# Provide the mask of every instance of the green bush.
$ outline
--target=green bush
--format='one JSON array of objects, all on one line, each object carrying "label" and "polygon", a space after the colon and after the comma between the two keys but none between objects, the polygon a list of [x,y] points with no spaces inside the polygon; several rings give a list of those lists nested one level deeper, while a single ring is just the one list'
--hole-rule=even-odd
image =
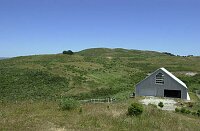
[{"label": "green bush", "polygon": [[196,111],[198,112],[192,111],[191,111],[183,107],[181,109],[177,108],[176,107],[175,112],[180,112],[186,114],[191,114],[195,116],[198,115],[196,116],[200,116],[200,110]]},{"label": "green bush", "polygon": [[60,108],[63,110],[71,110],[77,108],[79,106],[79,102],[76,100],[68,98],[63,98],[62,100],[61,98],[60,104]]},{"label": "green bush", "polygon": [[180,109],[179,108],[175,108],[175,112],[180,112]]},{"label": "green bush", "polygon": [[186,113],[186,110],[183,106],[180,111],[182,113]]},{"label": "green bush", "polygon": [[192,112],[190,110],[186,110],[185,112],[186,114],[190,114]]},{"label": "green bush", "polygon": [[191,114],[195,116],[196,115],[198,114],[195,112],[191,112]]},{"label": "green bush", "polygon": [[181,113],[190,114],[191,112],[192,111],[185,109],[187,108],[182,107],[180,111]]},{"label": "green bush", "polygon": [[160,108],[163,108],[164,106],[163,102],[159,102],[158,105]]},{"label": "green bush", "polygon": [[138,116],[142,114],[144,109],[143,108],[142,104],[136,103],[132,103],[128,108],[128,115],[131,116]]}]

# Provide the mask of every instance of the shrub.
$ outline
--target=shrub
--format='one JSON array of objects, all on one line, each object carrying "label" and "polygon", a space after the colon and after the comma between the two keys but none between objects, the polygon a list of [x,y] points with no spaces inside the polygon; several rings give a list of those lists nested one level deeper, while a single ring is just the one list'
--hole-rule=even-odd
[{"label": "shrub", "polygon": [[186,111],[186,109],[182,107],[180,111],[181,113],[185,113]]},{"label": "shrub", "polygon": [[175,112],[180,112],[180,109],[179,108],[175,108]]},{"label": "shrub", "polygon": [[63,98],[62,100],[61,98],[60,104],[60,108],[63,110],[71,110],[77,108],[79,106],[79,102],[73,99],[67,98]]},{"label": "shrub", "polygon": [[142,114],[144,109],[143,108],[142,104],[136,103],[132,103],[128,108],[128,115],[133,116],[138,116]]},{"label": "shrub", "polygon": [[168,52],[164,52],[162,53],[170,56],[176,56],[173,54]]},{"label": "shrub", "polygon": [[69,50],[67,51],[63,51],[63,54],[73,55],[74,54],[73,51]]},{"label": "shrub", "polygon": [[158,105],[160,108],[163,108],[164,106],[163,102],[159,102]]},{"label": "shrub", "polygon": [[67,54],[67,51],[63,51],[63,54]]},{"label": "shrub", "polygon": [[191,112],[191,114],[195,116],[196,115],[198,114],[195,112]]},{"label": "shrub", "polygon": [[186,110],[185,112],[186,114],[190,114],[192,112],[190,110]]}]

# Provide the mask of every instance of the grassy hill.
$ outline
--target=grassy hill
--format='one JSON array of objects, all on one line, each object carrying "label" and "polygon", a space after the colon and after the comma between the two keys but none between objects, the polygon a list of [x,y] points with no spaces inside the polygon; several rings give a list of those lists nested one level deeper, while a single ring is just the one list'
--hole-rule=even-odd
[{"label": "grassy hill", "polygon": [[169,56],[161,53],[148,51],[129,50],[121,49],[106,49],[99,48],[95,49],[91,49],[85,50],[75,53],[75,55],[65,55],[61,54],[53,55],[47,55],[29,56],[13,58],[0,61],[0,82],[1,84],[0,97],[1,100],[45,99],[56,99],[64,96],[75,97],[78,99],[112,96],[119,98],[128,97],[134,90],[135,84],[145,78],[147,74],[161,67],[164,67],[178,75],[184,81],[189,85],[189,89],[193,90],[199,87],[200,77],[199,75],[194,76],[189,78],[181,73],[179,72],[193,72],[200,73],[200,57],[181,57]]},{"label": "grassy hill", "polygon": [[[200,89],[200,57],[190,57],[172,56],[157,52],[149,51],[118,49],[97,48],[93,49],[89,49],[77,52],[73,55],[65,55],[61,54],[49,55],[42,55],[18,57],[0,61],[0,98],[1,104],[0,109],[0,116],[5,119],[0,120],[0,125],[4,125],[0,129],[13,130],[8,126],[12,123],[16,130],[27,130],[29,128],[33,130],[39,128],[41,123],[43,123],[55,128],[65,126],[72,130],[78,130],[82,129],[87,130],[95,130],[107,128],[113,130],[121,129],[124,130],[131,130],[132,127],[140,130],[144,129],[139,127],[139,124],[144,124],[146,129],[152,130],[156,129],[165,130],[169,130],[164,124],[158,121],[169,121],[168,125],[170,128],[173,124],[173,129],[180,130],[192,128],[194,130],[199,129],[200,127],[196,126],[200,121],[195,118],[188,116],[182,116],[174,113],[162,112],[152,123],[153,115],[150,113],[160,113],[160,111],[155,109],[147,109],[147,114],[144,114],[141,119],[137,118],[126,118],[125,113],[126,108],[130,103],[129,96],[134,90],[135,85],[153,71],[160,67],[164,67],[175,74],[189,86],[189,90],[193,96],[195,91],[196,90]],[[95,106],[93,105],[83,105],[84,115],[79,115],[77,111],[67,112],[63,112],[58,109],[56,101],[63,97],[70,97],[79,100],[94,98],[101,98],[112,97],[116,98],[119,102],[111,106],[111,110],[103,109],[108,106],[105,104]],[[186,75],[188,72],[197,74],[193,76]],[[20,117],[20,121],[11,122],[11,121]],[[73,113],[78,119],[73,120]],[[27,125],[22,124],[28,119]],[[147,115],[151,118],[146,120]],[[154,123],[159,122],[161,125]],[[174,123],[179,127],[175,127]],[[79,126],[75,127],[76,123]],[[167,117],[165,119],[161,117]]]}]

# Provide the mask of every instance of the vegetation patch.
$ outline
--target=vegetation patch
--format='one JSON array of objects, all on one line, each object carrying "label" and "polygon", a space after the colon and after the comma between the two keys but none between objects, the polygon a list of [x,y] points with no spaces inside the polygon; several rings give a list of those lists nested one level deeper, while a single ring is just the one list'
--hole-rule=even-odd
[{"label": "vegetation patch", "polygon": [[74,54],[74,52],[70,50],[66,51],[63,51],[63,54],[72,55]]},{"label": "vegetation patch", "polygon": [[87,93],[82,93],[75,95],[69,97],[71,97],[75,99],[81,100],[95,98],[102,98],[111,97],[116,94],[123,92],[127,90],[126,88],[100,88],[100,89],[98,88],[96,89],[91,91]]},{"label": "vegetation patch", "polygon": [[159,102],[158,105],[160,108],[163,108],[164,106],[163,102]]},{"label": "vegetation patch", "polygon": [[196,116],[199,116],[200,118],[200,110],[194,111],[190,111],[192,110],[187,109],[184,107],[180,108],[176,108],[175,111],[176,113],[189,114]]},{"label": "vegetation patch", "polygon": [[34,70],[14,69],[15,68],[7,70],[0,69],[1,72],[0,79],[1,84],[0,97],[1,100],[25,100],[30,99],[34,100],[39,99],[47,99],[51,100],[59,98],[62,91],[66,91],[69,90],[68,86],[70,81],[66,78],[58,76],[53,75],[48,72],[39,70]]},{"label": "vegetation patch", "polygon": [[76,100],[69,98],[62,98],[60,101],[60,108],[63,110],[71,110],[76,108],[79,107],[79,102]]},{"label": "vegetation patch", "polygon": [[143,110],[143,105],[139,103],[132,103],[128,108],[128,115],[131,116],[138,116],[142,114],[144,109]]},{"label": "vegetation patch", "polygon": [[[80,99],[85,98],[109,97],[117,96],[121,97],[127,93],[132,93],[136,84],[145,78],[148,74],[156,69],[164,66],[171,71],[178,72],[187,70],[198,73],[194,76],[185,76],[180,74],[177,76],[188,85],[190,91],[196,94],[196,90],[200,90],[200,79],[199,75],[200,69],[199,70],[200,61],[199,57],[183,57],[171,56],[161,53],[148,51],[144,51],[120,49],[114,49],[99,48],[95,49],[90,49],[74,53],[73,55],[65,55],[61,54],[53,55],[40,55],[20,57],[2,60],[0,62],[0,100],[25,100],[30,99],[34,100],[39,99],[44,99],[53,100],[58,99],[62,96],[71,97],[71,94],[67,92],[72,89],[76,89],[76,95],[74,98]],[[198,108],[195,104],[193,108]],[[108,57],[112,57],[112,59],[108,59]],[[125,97],[122,99],[126,99],[129,97]],[[84,93],[86,91],[89,93]]]}]

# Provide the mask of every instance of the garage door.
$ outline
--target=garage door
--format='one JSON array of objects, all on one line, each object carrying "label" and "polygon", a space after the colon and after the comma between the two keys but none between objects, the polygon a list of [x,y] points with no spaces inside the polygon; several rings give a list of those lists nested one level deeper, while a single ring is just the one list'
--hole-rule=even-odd
[{"label": "garage door", "polygon": [[177,98],[181,98],[181,90],[169,90],[165,89],[164,92],[164,96],[167,97]]},{"label": "garage door", "polygon": [[140,91],[140,95],[143,96],[155,96],[156,95],[155,90],[155,88],[150,87],[152,88],[146,87],[148,88],[141,88]]}]

